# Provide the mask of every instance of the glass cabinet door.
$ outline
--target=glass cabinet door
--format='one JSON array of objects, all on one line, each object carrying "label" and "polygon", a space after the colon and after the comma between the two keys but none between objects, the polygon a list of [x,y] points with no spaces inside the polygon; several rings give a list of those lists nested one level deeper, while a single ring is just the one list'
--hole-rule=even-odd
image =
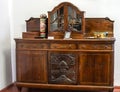
[{"label": "glass cabinet door", "polygon": [[68,6],[68,29],[73,31],[80,32],[81,31],[82,21],[82,17],[74,10],[76,9],[74,9],[70,6]]},{"label": "glass cabinet door", "polygon": [[50,22],[50,30],[53,31],[62,31],[64,28],[64,7],[61,7],[60,9],[56,11],[51,15]]}]

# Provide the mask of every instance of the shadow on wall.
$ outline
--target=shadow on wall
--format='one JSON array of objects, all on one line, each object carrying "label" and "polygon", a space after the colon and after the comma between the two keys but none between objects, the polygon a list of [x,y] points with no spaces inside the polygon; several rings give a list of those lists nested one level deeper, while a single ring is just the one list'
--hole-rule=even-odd
[{"label": "shadow on wall", "polygon": [[5,74],[4,72],[5,76],[5,84],[8,85],[12,83],[12,70],[11,57],[11,50],[12,49],[8,48],[6,49],[5,49],[3,53],[4,53],[5,62],[4,67],[4,68]]}]

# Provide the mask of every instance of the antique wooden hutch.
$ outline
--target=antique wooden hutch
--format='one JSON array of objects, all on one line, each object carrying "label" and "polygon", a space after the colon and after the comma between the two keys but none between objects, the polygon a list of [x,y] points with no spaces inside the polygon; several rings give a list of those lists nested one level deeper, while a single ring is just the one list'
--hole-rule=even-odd
[{"label": "antique wooden hutch", "polygon": [[[20,39],[15,39],[16,43],[16,70],[17,78],[16,85],[20,88],[24,87],[31,88],[48,89],[48,92],[49,92],[49,89],[54,90],[63,90],[82,91],[80,90],[89,91],[106,91],[113,92],[113,88],[114,66],[114,43],[115,39],[113,37],[113,21],[112,21],[108,18],[84,18],[84,12],[79,10],[77,7],[72,4],[68,2],[63,2],[54,8],[52,11],[48,12],[48,21],[46,21],[46,34],[45,38],[43,38],[39,37],[40,29],[40,18],[31,18],[28,20],[26,20],[27,31],[23,33],[23,37]],[[68,36],[67,38],[64,36]]]}]

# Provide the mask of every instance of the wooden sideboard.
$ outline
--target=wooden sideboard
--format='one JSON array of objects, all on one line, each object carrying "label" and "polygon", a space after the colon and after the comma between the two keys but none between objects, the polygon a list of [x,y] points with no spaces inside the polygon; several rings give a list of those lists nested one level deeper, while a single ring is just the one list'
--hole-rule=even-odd
[{"label": "wooden sideboard", "polygon": [[[39,88],[41,92],[46,92],[46,91],[42,91],[47,89],[48,92],[53,92],[62,90],[63,92],[70,91],[98,91],[104,91],[113,92],[114,72],[114,43],[115,39],[114,36],[113,25],[114,21],[113,21],[108,18],[84,18],[84,11],[79,10],[76,6],[68,2],[63,2],[57,6],[51,11],[48,12],[48,17],[41,15],[43,17],[37,18],[32,17],[28,20],[26,20],[26,32],[22,33],[22,39],[15,38],[16,46],[16,72],[17,78],[16,83],[17,87],[21,89],[21,88],[25,87],[30,88]],[[65,39],[68,35],[65,33],[72,34]]]},{"label": "wooden sideboard", "polygon": [[51,39],[15,39],[16,43],[16,68],[17,78],[16,85],[21,88],[23,87],[34,88],[46,89],[61,90],[85,90],[90,91],[90,90],[94,91],[97,90],[102,91],[100,90],[106,91],[113,92],[113,87],[114,67],[114,38],[105,38],[101,39],[70,39],[69,40],[57,39],[49,40]]}]

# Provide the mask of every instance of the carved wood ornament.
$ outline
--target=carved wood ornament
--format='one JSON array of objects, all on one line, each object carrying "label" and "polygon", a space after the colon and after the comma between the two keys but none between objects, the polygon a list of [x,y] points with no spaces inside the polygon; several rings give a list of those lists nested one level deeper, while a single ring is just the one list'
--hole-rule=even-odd
[{"label": "carved wood ornament", "polygon": [[76,62],[77,64],[76,60],[76,56],[73,54],[63,54],[51,53],[50,55],[49,70],[49,81],[50,83],[65,84],[76,84],[77,82],[77,75],[76,71],[77,73],[76,64],[77,66]]}]

